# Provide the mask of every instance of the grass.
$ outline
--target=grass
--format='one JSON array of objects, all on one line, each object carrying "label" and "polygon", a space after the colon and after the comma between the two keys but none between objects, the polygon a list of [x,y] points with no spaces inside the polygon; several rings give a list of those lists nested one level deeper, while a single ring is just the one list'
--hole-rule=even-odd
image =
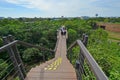
[{"label": "grass", "polygon": [[116,42],[120,42],[120,33],[119,32],[115,32],[107,31],[108,35],[108,38],[113,41]]}]

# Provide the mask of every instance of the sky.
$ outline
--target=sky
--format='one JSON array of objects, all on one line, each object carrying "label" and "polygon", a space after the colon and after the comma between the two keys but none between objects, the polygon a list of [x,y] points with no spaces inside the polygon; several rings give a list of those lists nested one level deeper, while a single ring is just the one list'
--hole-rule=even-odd
[{"label": "sky", "polygon": [[103,17],[120,17],[120,0],[0,0],[0,17],[15,17],[13,18],[18,17],[59,17],[63,16],[68,17],[74,17],[87,16],[94,17],[97,12],[98,16]]}]

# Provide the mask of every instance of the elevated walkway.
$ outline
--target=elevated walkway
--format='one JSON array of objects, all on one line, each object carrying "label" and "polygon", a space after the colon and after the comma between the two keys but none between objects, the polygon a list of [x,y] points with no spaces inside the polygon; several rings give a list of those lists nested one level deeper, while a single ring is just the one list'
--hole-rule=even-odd
[{"label": "elevated walkway", "polygon": [[36,68],[32,68],[27,75],[26,79],[24,80],[77,80],[76,74],[75,70],[72,65],[69,61],[66,56],[67,52],[65,51],[67,51],[66,46],[66,36],[63,36],[59,33],[58,39],[59,37],[57,48],[56,46],[55,58],[40,65],[35,67]]},{"label": "elevated walkway", "polygon": [[[3,76],[0,80],[15,80],[13,79],[17,77],[21,80],[108,80],[108,78],[99,66],[95,60],[89,52],[86,47],[88,39],[88,36],[85,34],[83,34],[83,39],[81,40],[77,40],[71,44],[67,50],[66,49],[66,44],[67,34],[66,36],[62,36],[59,31],[57,34],[57,41],[56,45],[55,50],[48,49],[41,46],[31,45],[33,44],[28,43],[18,40],[14,40],[13,36],[10,35],[6,37],[3,37],[3,41],[5,45],[1,47],[0,48],[0,52],[8,51],[9,57],[5,62],[5,63],[9,61],[11,62],[7,68],[5,67],[0,73],[4,72],[11,68],[11,70]],[[26,71],[24,67],[23,63],[21,59],[21,57],[17,48],[17,44],[27,47],[33,47],[38,49],[42,51],[47,51],[55,53],[55,58],[52,59],[31,69],[26,76]],[[73,54],[75,55],[72,50],[72,49],[77,46],[79,47],[79,52],[76,58],[76,65],[75,63],[76,68],[76,72],[72,65],[71,63],[70,65],[69,59],[71,62],[72,60]],[[69,60],[67,59],[68,56]],[[11,78],[9,77],[10,75],[11,77]],[[44,55],[43,58],[44,60]],[[66,56],[67,54],[67,57]],[[12,74],[14,75],[11,75]],[[8,79],[9,78],[11,79]]]}]

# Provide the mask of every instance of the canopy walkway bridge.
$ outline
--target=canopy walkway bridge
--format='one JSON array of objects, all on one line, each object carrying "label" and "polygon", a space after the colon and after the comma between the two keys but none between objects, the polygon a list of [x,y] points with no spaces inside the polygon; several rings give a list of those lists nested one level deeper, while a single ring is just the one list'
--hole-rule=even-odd
[{"label": "canopy walkway bridge", "polygon": [[26,80],[77,80],[75,70],[72,65],[71,63],[70,65],[70,63],[66,56],[67,55],[66,42],[66,38],[65,36],[61,36],[59,33],[59,40],[57,44],[55,54],[55,58],[54,58],[51,60],[44,63],[39,66],[35,66],[37,67],[31,69],[26,78]]},{"label": "canopy walkway bridge", "polygon": [[[58,31],[57,36],[57,40],[55,50],[51,50],[38,46],[33,45],[22,41],[16,40],[13,39],[11,35],[7,37],[4,37],[3,40],[5,45],[1,47],[0,48],[0,52],[2,52],[6,50],[8,51],[10,57],[6,62],[9,60],[11,60],[12,61],[13,69],[8,73],[2,78],[0,79],[3,80],[14,80],[13,78],[16,76],[18,76],[20,80],[108,80],[107,76],[104,73],[98,65],[97,63],[89,52],[86,48],[85,46],[87,45],[88,36],[84,35],[83,36],[83,40],[79,40],[75,41],[67,50],[66,42],[67,38],[67,35],[64,36],[60,34],[60,31]],[[16,45],[18,44],[22,45],[24,46],[37,48],[41,50],[45,50],[49,51],[56,54],[54,58],[39,65],[33,68],[26,74],[26,73],[23,62],[22,61]],[[76,64],[74,67],[71,63],[72,52],[72,48],[73,48],[78,45],[80,49],[80,51],[78,57],[78,59],[76,59]],[[8,78],[8,77],[11,73],[15,75],[11,78]]]}]

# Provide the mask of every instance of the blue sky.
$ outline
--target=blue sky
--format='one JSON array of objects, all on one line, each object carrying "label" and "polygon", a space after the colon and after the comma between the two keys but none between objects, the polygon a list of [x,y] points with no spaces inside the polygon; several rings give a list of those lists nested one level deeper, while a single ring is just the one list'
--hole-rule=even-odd
[{"label": "blue sky", "polygon": [[96,13],[100,14],[98,15],[100,16],[107,17],[109,16],[116,17],[120,16],[120,0],[0,0],[0,16],[3,17],[58,17],[63,16],[70,17],[87,16],[95,16]]}]

